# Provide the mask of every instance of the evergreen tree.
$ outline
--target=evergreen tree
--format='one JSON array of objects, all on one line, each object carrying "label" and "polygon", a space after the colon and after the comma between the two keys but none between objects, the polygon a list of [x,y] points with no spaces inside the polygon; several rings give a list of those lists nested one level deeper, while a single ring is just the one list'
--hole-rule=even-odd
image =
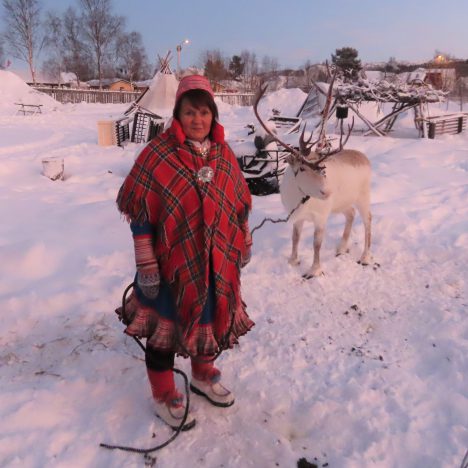
[{"label": "evergreen tree", "polygon": [[242,76],[244,69],[244,64],[240,56],[236,55],[233,55],[229,64],[229,70],[231,74],[231,77],[236,80],[240,78]]},{"label": "evergreen tree", "polygon": [[358,51],[351,47],[344,47],[340,49],[336,49],[335,54],[332,54],[332,62],[339,70],[345,79],[353,80],[357,78],[359,72],[362,68],[361,62],[358,58]]},{"label": "evergreen tree", "polygon": [[225,62],[221,53],[219,50],[208,50],[203,53],[203,57],[204,71],[206,77],[210,80],[215,81],[219,81],[224,79],[228,77],[228,72],[225,66]]}]

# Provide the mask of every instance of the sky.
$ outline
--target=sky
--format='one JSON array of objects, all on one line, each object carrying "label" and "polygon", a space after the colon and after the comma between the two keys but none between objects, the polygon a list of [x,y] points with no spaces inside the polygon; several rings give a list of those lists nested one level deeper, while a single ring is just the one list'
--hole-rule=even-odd
[{"label": "sky", "polygon": [[[259,61],[266,55],[277,59],[280,67],[299,68],[309,59],[312,63],[329,59],[337,48],[348,46],[356,48],[363,62],[387,61],[390,57],[410,61],[424,61],[432,58],[436,49],[460,58],[468,58],[468,0],[462,0],[364,0],[243,0],[165,0],[113,0],[113,12],[125,17],[128,30],[141,32],[151,62],[157,62],[157,54],[164,56],[170,49],[173,53],[172,67],[176,66],[176,46],[186,39],[190,39],[190,44],[183,47],[181,54],[181,66],[199,65],[203,50],[219,49],[223,55],[230,57],[246,49],[256,53]],[[63,11],[70,5],[78,6],[78,0],[39,0],[45,10]]]}]

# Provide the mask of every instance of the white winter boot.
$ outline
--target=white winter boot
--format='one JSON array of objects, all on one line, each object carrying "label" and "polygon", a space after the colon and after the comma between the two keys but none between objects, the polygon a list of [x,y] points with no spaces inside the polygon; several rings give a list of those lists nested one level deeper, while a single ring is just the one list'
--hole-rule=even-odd
[{"label": "white winter boot", "polygon": [[221,377],[221,373],[218,369],[214,367],[214,362],[210,359],[204,360],[200,357],[198,358],[192,358],[191,362],[192,370],[192,377],[190,387],[191,391],[199,395],[204,397],[212,404],[219,407],[227,407],[232,406],[235,400],[231,391],[226,388],[220,383]]},{"label": "white winter boot", "polygon": [[190,386],[191,391],[198,395],[205,397],[210,403],[216,406],[221,407],[228,407],[234,404],[235,399],[231,391],[224,387],[219,381],[215,382],[208,380],[199,380],[193,377],[192,378]]},{"label": "white winter boot", "polygon": [[[180,393],[176,392],[163,401],[155,400],[156,412],[157,416],[167,424],[174,430],[178,430],[183,420],[186,409],[183,397]],[[196,423],[195,417],[188,412],[186,420],[181,429],[181,431],[186,431],[194,427]]]}]

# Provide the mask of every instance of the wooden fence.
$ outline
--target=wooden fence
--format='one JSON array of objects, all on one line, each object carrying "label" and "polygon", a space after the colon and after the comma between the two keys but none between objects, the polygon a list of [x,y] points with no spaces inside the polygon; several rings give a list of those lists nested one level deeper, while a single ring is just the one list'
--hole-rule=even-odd
[{"label": "wooden fence", "polygon": [[231,105],[248,106],[252,106],[254,102],[255,93],[215,93],[215,97],[221,98],[221,101]]},{"label": "wooden fence", "polygon": [[[141,92],[98,90],[75,89],[69,88],[57,88],[36,86],[35,89],[41,92],[48,94],[56,100],[62,103],[78,103],[82,102],[93,103],[112,103],[116,104],[125,103],[133,103],[141,94]],[[215,96],[224,102],[231,105],[252,106],[254,101],[255,93],[215,93]]]},{"label": "wooden fence", "polygon": [[457,134],[463,132],[467,127],[468,113],[457,113],[455,114],[448,114],[439,116],[427,117],[424,121],[427,125],[427,134],[428,138],[433,139],[437,136],[444,134]]},{"label": "wooden fence", "polygon": [[82,89],[60,88],[39,87],[35,87],[35,89],[49,95],[61,103],[78,103],[82,102],[93,103],[111,103],[115,104],[126,103],[131,103],[140,96],[140,92],[119,91],[101,90],[88,90]]}]

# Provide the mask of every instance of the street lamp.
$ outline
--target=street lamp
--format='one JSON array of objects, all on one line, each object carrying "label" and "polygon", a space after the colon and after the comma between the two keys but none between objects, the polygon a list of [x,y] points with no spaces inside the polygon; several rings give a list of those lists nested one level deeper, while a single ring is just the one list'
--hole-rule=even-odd
[{"label": "street lamp", "polygon": [[182,43],[177,45],[176,47],[177,55],[177,71],[179,75],[180,73],[180,57],[183,44],[184,45],[189,44],[190,41],[187,39],[185,39]]}]

